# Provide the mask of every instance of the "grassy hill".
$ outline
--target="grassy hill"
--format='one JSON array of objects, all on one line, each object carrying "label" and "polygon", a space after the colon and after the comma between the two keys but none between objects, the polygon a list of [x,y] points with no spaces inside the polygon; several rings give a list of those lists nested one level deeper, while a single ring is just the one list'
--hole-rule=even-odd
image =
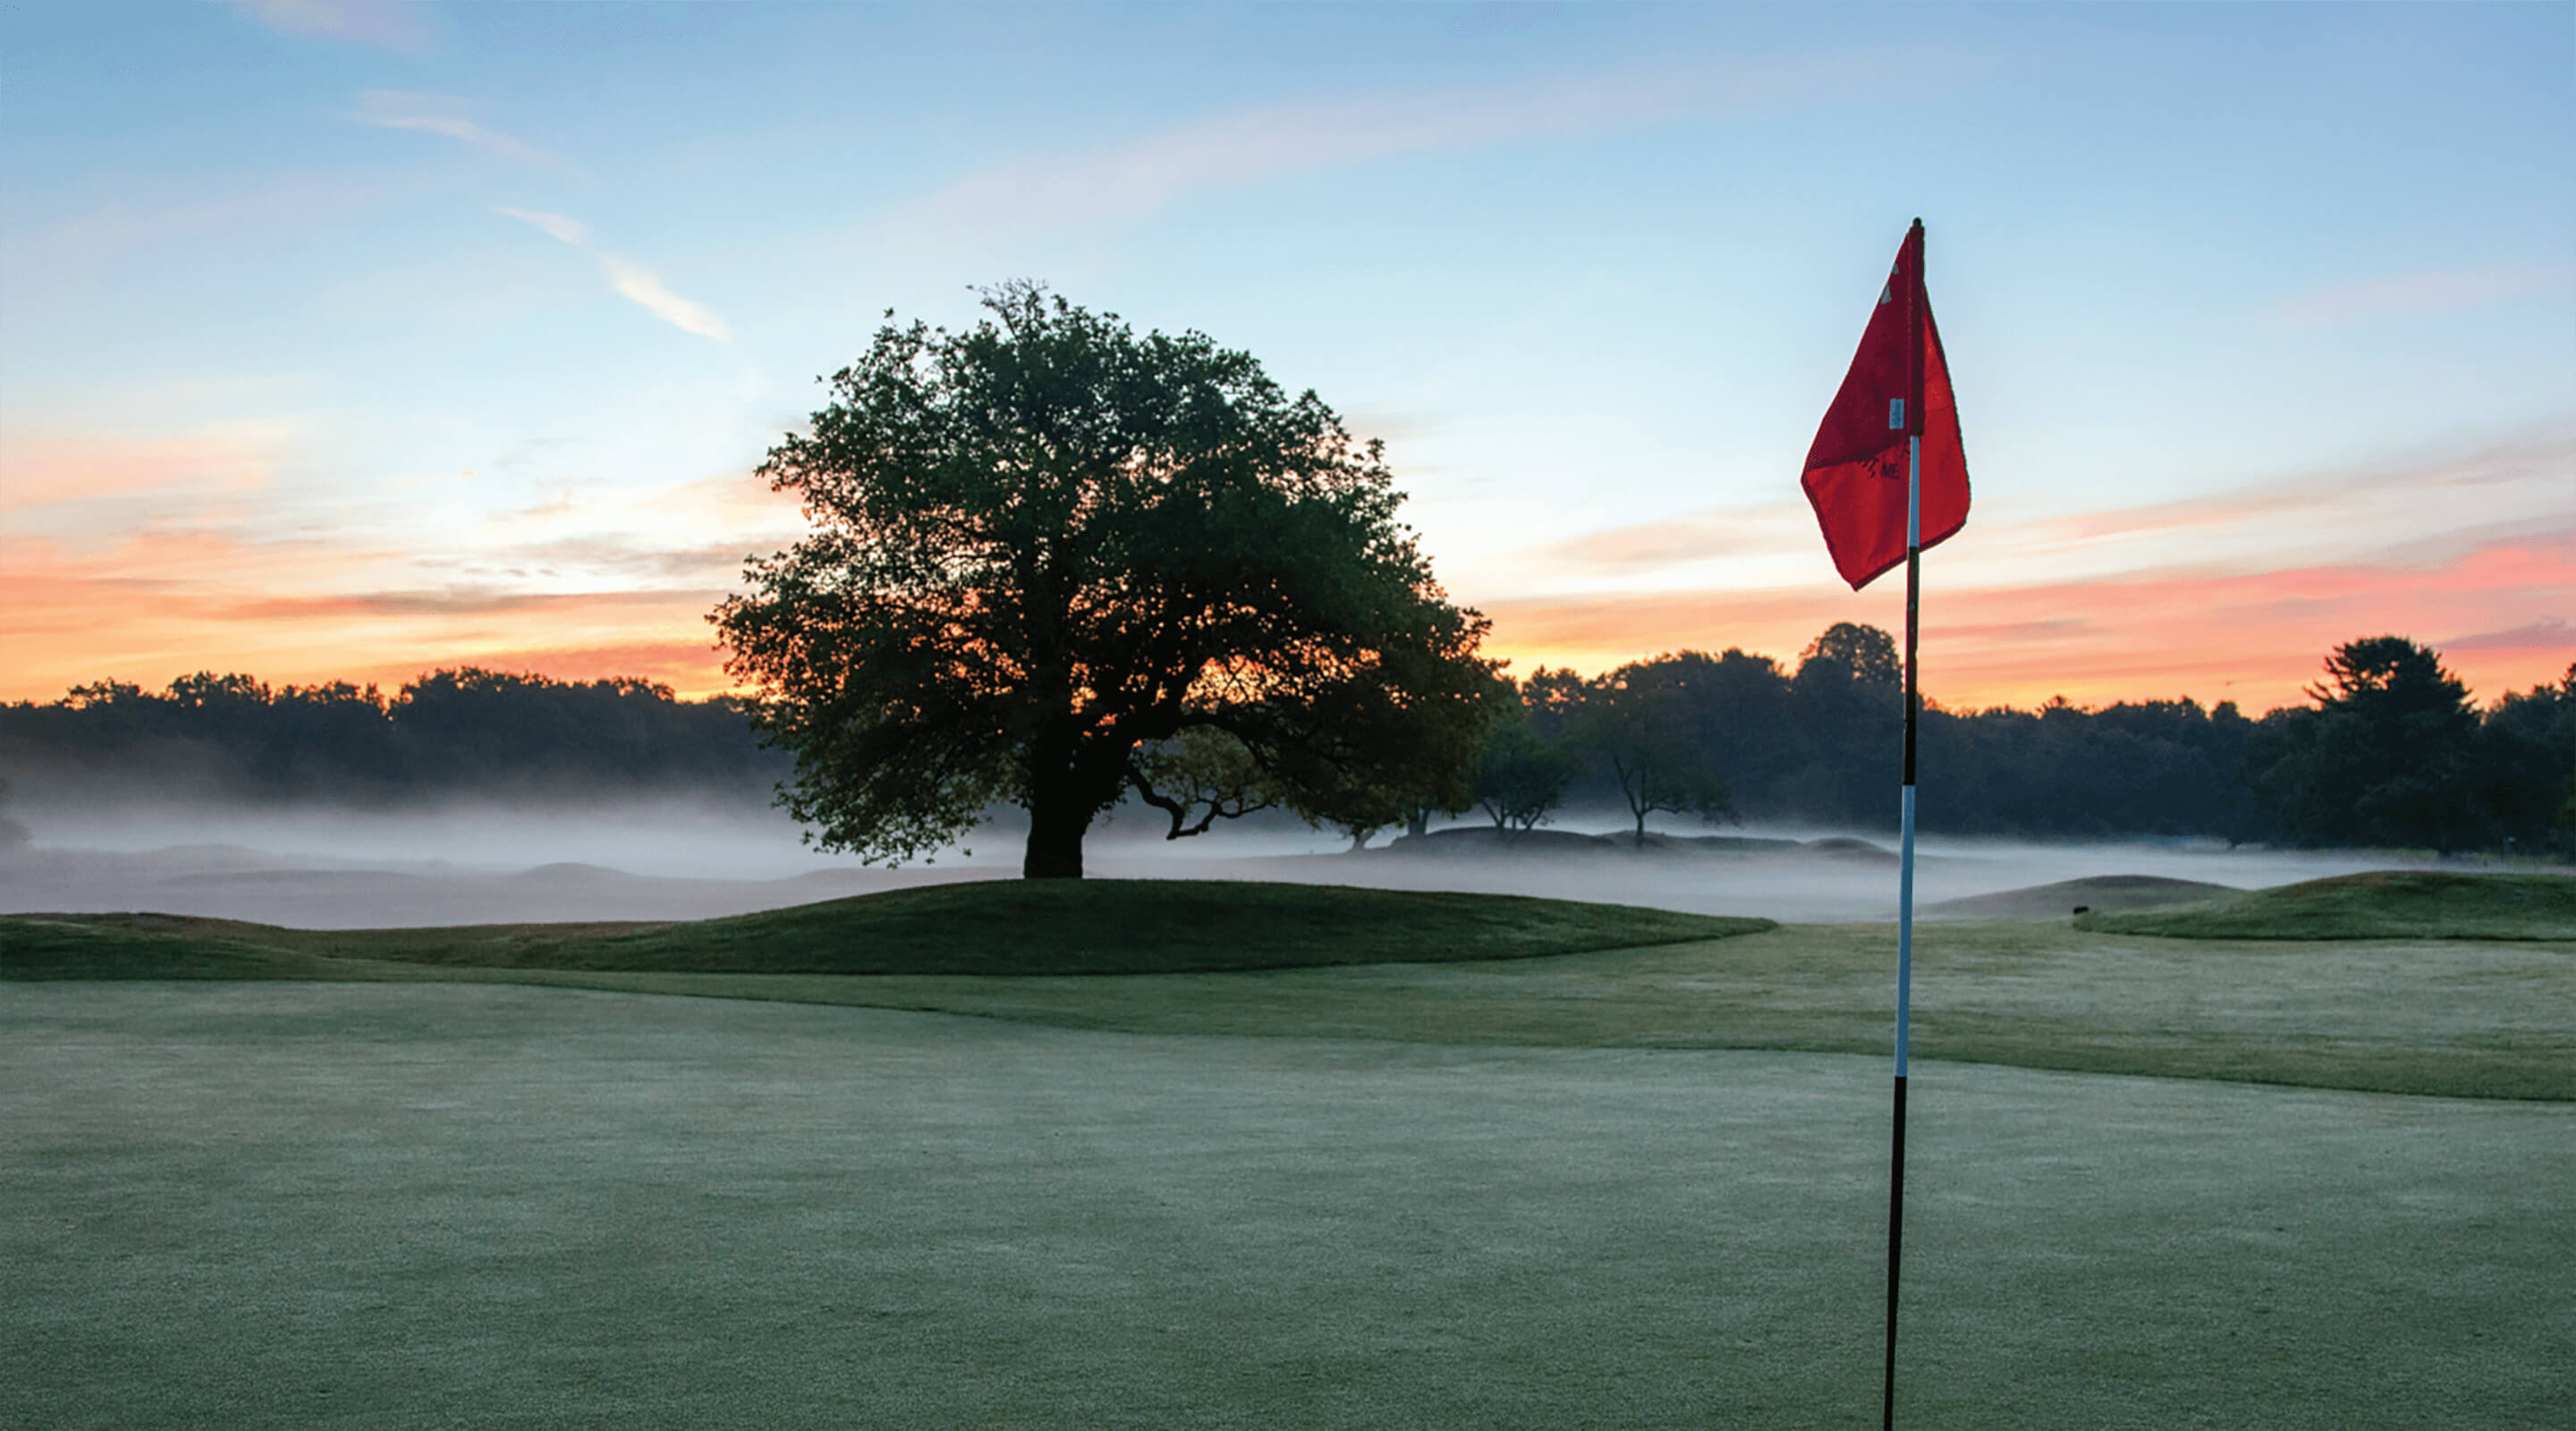
[{"label": "grassy hill", "polygon": [[326,978],[337,961],[382,961],[456,969],[612,971],[768,975],[1030,975],[1180,973],[1400,962],[1511,959],[1722,938],[1775,927],[1770,921],[1525,897],[1266,883],[1088,880],[975,882],[904,889],[722,919],[656,924],[505,925],[393,930],[303,931],[230,921],[151,915],[55,915],[0,918],[0,978]]},{"label": "grassy hill", "polygon": [[2200,881],[2145,875],[2111,875],[2081,878],[1949,900],[1930,906],[1925,913],[1949,916],[1996,918],[2064,917],[2072,909],[2098,911],[2135,909],[2201,902],[2240,893],[2236,887]]},{"label": "grassy hill", "polygon": [[2316,880],[2249,892],[2228,899],[2170,909],[2097,911],[2076,918],[2076,927],[2087,931],[2177,938],[2291,940],[2469,939],[2480,940],[2576,940],[2576,877],[2533,874],[2473,874],[2427,871],[2380,871]]}]

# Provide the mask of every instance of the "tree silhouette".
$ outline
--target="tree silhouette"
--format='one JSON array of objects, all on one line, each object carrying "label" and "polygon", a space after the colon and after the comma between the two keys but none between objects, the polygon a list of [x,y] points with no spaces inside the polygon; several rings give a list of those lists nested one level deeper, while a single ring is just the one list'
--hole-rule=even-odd
[{"label": "tree silhouette", "polygon": [[2481,822],[2471,800],[2479,722],[2464,685],[2442,666],[2435,652],[2392,634],[2358,640],[2337,647],[2324,661],[2327,680],[2307,690],[2314,706],[2282,714],[2259,733],[2247,756],[2249,781],[2280,833],[2297,842],[2428,846],[2443,853],[2477,843]]},{"label": "tree silhouette", "polygon": [[1489,727],[1472,782],[1477,801],[1507,842],[1545,821],[1561,803],[1576,769],[1573,753],[1565,741],[1541,734],[1526,712],[1508,715]]},{"label": "tree silhouette", "polygon": [[1656,812],[1689,813],[1712,819],[1730,809],[1728,787],[1707,744],[1701,741],[1685,680],[1705,658],[1692,662],[1666,657],[1656,661],[1632,663],[1605,674],[1589,685],[1573,729],[1576,748],[1606,764],[1632,817],[1637,848],[1643,849],[1648,816]]},{"label": "tree silhouette", "polygon": [[833,402],[770,452],[761,474],[801,499],[815,532],[789,550],[747,563],[749,586],[712,612],[735,676],[759,689],[752,711],[766,736],[796,756],[781,802],[829,847],[906,859],[969,829],[997,799],[1029,811],[1024,875],[1078,878],[1090,822],[1129,789],[1171,814],[1175,836],[1252,804],[1200,781],[1215,754],[1239,751],[1268,799],[1317,821],[1363,822],[1393,799],[1455,778],[1373,759],[1387,741],[1465,763],[1494,689],[1492,666],[1477,655],[1486,620],[1447,602],[1407,528],[1378,443],[1358,443],[1312,391],[1290,399],[1249,356],[1197,335],[1144,334],[1020,283],[985,291],[986,318],[964,333],[888,324],[859,361],[829,378]]}]

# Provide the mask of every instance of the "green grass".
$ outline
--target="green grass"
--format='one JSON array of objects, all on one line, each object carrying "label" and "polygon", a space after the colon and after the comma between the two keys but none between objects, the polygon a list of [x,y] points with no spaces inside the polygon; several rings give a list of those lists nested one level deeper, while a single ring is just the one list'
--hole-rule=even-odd
[{"label": "green grass", "polygon": [[[2333,944],[2183,942],[2090,935],[2021,921],[1930,925],[1917,930],[1912,1048],[1916,1057],[2092,1073],[2135,1074],[2464,1097],[2576,1101],[2576,946],[2535,943]],[[865,979],[604,973],[527,976],[585,987],[951,1012],[1066,1027],[1143,1033],[1338,1038],[1487,1046],[1767,1050],[1886,1054],[1891,1035],[1895,933],[1888,925],[1791,926],[1721,941],[1507,962],[1377,966],[1097,979],[905,976]]]},{"label": "green grass", "polygon": [[149,915],[0,917],[0,978],[257,977],[257,960],[275,957],[273,977],[311,977],[314,956],[468,968],[752,974],[1020,976],[1205,972],[1386,962],[1510,959],[1728,937],[1775,927],[1769,920],[1722,918],[1635,907],[1522,897],[1264,883],[1088,880],[979,882],[904,889],[729,918],[658,924],[519,925],[360,931],[302,931],[234,922]]},{"label": "green grass", "polygon": [[[770,1002],[640,998],[504,985],[124,981],[0,985],[0,1425],[57,1428],[545,1426],[1435,1428],[1845,1428],[1877,1424],[1887,1144],[1886,1058],[1723,1050],[1477,1047],[1359,1040],[1135,1035]],[[1997,1431],[2562,1426],[2571,1397],[2576,1108],[2051,1073],[1918,1061],[1909,1124],[1900,1425]],[[1396,966],[1043,982],[1092,987],[1385,978]],[[2120,997],[2115,946],[2096,964],[2024,969]],[[1602,954],[1500,965],[1409,966],[1423,976],[1601,962]]]},{"label": "green grass", "polygon": [[2576,877],[2558,875],[2381,870],[2247,892],[2225,900],[2166,910],[2099,911],[2076,918],[2077,928],[2091,931],[2176,938],[2246,940],[2387,940],[2391,939],[2576,940]]},{"label": "green grass", "polygon": [[[952,885],[703,924],[323,932],[149,916],[0,920],[0,974],[28,977],[240,978],[490,982],[946,1012],[1080,1029],[1520,1047],[1717,1049],[1883,1054],[1889,1043],[1895,932],[1888,925],[1794,926],[1715,922],[1729,937],[1536,957],[1465,959],[1507,937],[1490,932],[1435,941],[1384,920],[1372,929],[1294,921],[1296,901],[1349,914],[1378,892],[1261,884],[1181,886],[1161,908],[1187,914],[1155,927],[1146,909],[1163,886]],[[1913,1048],[1918,1057],[2081,1072],[2137,1074],[2481,1098],[2576,1100],[2576,944],[2542,942],[2169,940],[1998,919],[1933,923],[1918,930]],[[868,909],[950,909],[956,921],[1009,937],[1000,950],[1029,968],[1059,957],[1049,938],[1079,939],[1084,968],[1172,966],[1187,957],[1180,933],[1255,926],[1337,929],[1324,960],[1376,949],[1419,961],[1134,974],[881,974],[758,972],[831,956],[830,928]],[[1536,906],[1563,940],[1627,927],[1669,940],[1692,917],[1594,906],[1473,896],[1385,896],[1455,931]],[[1121,920],[1050,927],[1030,914],[1035,899],[1078,910],[1083,899],[1120,900]],[[911,949],[957,949],[929,920]],[[587,967],[529,967],[570,950],[600,960]],[[749,931],[771,931],[787,947],[767,956]],[[736,941],[706,939],[708,928],[745,931]],[[875,954],[842,949],[843,969]]]},{"label": "green grass", "polygon": [[[1870,1425],[1877,1403],[1892,927],[1721,921],[1604,906],[1278,885],[951,885],[712,922],[332,932],[150,915],[0,918],[0,1426],[75,1427],[555,1425],[1469,1427]],[[1918,929],[1900,1421],[1986,1428],[2556,1426],[2570,1398],[2576,1255],[2576,942],[2401,937],[2172,939],[1993,917]]]}]

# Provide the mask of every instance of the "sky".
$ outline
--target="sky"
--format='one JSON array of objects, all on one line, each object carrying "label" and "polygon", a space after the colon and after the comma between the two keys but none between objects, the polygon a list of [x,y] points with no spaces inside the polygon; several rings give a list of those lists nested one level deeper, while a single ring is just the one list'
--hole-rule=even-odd
[{"label": "sky", "polygon": [[0,23],[0,700],[207,670],[395,685],[435,665],[654,678],[696,695],[728,685],[703,615],[802,520],[750,473],[893,312],[954,328],[976,320],[976,286],[1026,278],[1146,329],[1202,331],[1381,438],[1447,591],[1493,618],[1490,654],[1590,672],[1666,651],[1739,647],[1788,660],[1832,621],[1902,625],[1902,581],[1842,586],[1797,487],[1801,461],[1909,220],[1920,215],[1976,493],[1967,528],[1924,559],[1923,686],[1950,708],[2188,696],[2257,711],[2297,700],[2335,643],[2390,632],[2434,645],[2482,700],[2555,678],[2576,658],[2576,5],[1308,5],[398,4],[377,0],[247,0],[231,5],[6,6]]}]

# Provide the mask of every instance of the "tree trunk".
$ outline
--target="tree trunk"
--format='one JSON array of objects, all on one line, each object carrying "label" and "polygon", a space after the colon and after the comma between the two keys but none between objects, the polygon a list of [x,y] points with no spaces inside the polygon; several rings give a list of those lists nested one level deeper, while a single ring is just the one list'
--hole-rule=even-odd
[{"label": "tree trunk", "polygon": [[1078,801],[1060,795],[1052,799],[1034,798],[1030,809],[1031,825],[1024,853],[1023,877],[1028,879],[1083,878],[1082,843],[1090,821],[1089,813]]}]

